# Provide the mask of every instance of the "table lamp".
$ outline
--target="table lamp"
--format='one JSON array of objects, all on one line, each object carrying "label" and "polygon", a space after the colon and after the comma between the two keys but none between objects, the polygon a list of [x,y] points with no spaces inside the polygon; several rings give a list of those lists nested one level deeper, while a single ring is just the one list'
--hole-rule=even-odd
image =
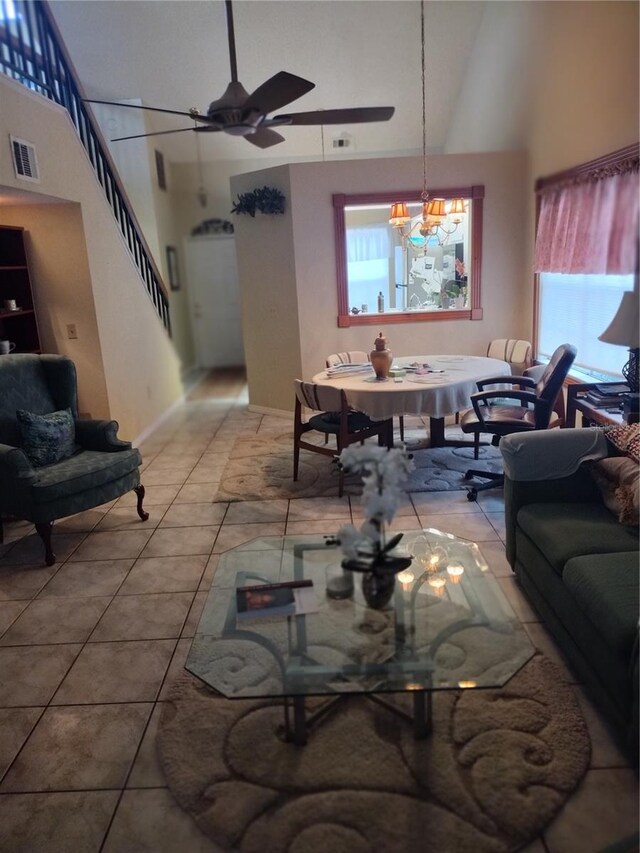
[{"label": "table lamp", "polygon": [[639,391],[640,379],[639,375],[640,365],[640,334],[639,311],[639,298],[638,289],[624,293],[619,307],[609,326],[605,329],[598,339],[604,342],[629,348],[629,359],[622,369],[622,373],[629,386],[631,392],[636,395]]}]

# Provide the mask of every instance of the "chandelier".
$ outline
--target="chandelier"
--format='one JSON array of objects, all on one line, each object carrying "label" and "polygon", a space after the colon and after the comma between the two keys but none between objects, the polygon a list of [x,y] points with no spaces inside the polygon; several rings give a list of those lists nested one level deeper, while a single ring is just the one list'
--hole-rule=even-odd
[{"label": "chandelier", "polygon": [[443,198],[430,198],[427,186],[426,113],[425,52],[425,0],[421,0],[421,67],[422,97],[422,146],[423,168],[423,187],[421,195],[422,209],[421,215],[412,221],[406,202],[394,202],[391,207],[389,223],[400,235],[403,247],[423,245],[425,254],[427,250],[427,243],[430,237],[436,238],[439,245],[444,245],[462,222],[467,211],[466,202],[461,198],[455,198],[447,201]]}]

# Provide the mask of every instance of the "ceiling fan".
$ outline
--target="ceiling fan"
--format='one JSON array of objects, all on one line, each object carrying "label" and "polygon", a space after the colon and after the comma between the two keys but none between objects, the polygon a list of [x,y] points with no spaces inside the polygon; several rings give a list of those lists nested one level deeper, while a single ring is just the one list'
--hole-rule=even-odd
[{"label": "ceiling fan", "polygon": [[264,149],[284,141],[284,137],[271,128],[298,125],[321,125],[384,121],[390,120],[394,112],[394,107],[363,107],[280,114],[272,117],[267,114],[290,103],[313,89],[315,84],[302,78],[281,70],[249,94],[238,80],[232,6],[231,0],[225,0],[231,74],[231,80],[222,96],[210,104],[205,114],[201,114],[197,108],[191,108],[187,111],[173,110],[94,99],[82,99],[86,102],[127,107],[189,117],[197,124],[192,127],[121,137],[110,140],[115,141],[190,131],[204,133],[223,131],[231,135],[244,137],[251,144]]}]

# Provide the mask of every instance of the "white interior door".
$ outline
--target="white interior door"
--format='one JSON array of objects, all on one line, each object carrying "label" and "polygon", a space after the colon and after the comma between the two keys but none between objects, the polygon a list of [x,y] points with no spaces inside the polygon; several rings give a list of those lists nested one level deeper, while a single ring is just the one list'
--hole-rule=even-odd
[{"label": "white interior door", "polygon": [[208,368],[245,365],[245,358],[242,334],[241,313],[234,240],[232,235],[212,235],[190,238],[185,241],[193,331],[198,366]]}]

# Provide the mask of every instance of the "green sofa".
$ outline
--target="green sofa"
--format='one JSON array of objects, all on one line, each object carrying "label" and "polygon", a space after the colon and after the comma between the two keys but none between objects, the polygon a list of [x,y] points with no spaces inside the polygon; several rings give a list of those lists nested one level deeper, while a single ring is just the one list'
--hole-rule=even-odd
[{"label": "green sofa", "polygon": [[506,555],[523,589],[594,700],[609,722],[628,756],[636,763],[638,751],[638,661],[639,572],[638,529],[621,524],[616,516],[606,508],[590,470],[591,461],[613,454],[603,432],[596,429],[564,429],[507,436],[500,442],[505,468]]}]

